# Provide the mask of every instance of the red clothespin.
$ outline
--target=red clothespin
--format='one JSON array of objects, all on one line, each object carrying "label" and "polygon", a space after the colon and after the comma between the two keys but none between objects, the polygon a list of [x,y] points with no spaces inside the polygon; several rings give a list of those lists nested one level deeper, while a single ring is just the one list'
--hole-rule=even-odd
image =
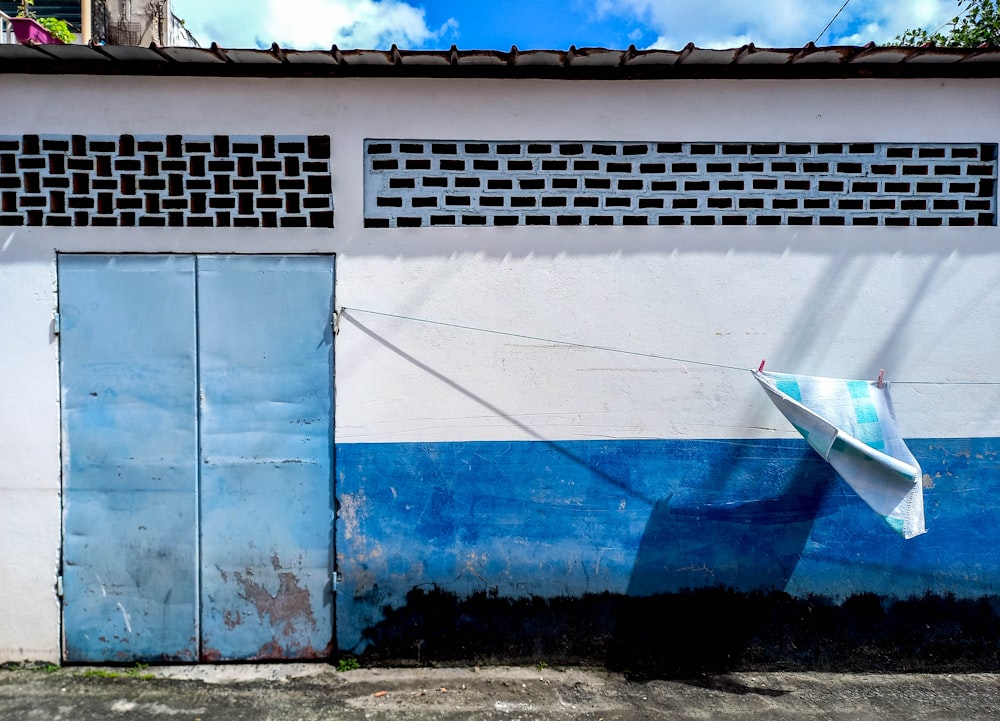
[{"label": "red clothespin", "polygon": [[879,375],[877,381],[877,387],[881,390],[884,386],[884,373],[885,373],[884,369],[880,369]]},{"label": "red clothespin", "polygon": [[765,365],[765,359],[762,359],[759,366],[758,371],[758,373],[763,372]]}]

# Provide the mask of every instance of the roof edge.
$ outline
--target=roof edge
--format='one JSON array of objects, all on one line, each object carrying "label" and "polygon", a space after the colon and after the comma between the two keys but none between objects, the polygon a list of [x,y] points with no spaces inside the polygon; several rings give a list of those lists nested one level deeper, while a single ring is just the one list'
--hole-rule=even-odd
[{"label": "roof edge", "polygon": [[364,77],[616,79],[934,77],[1000,77],[1000,46],[969,48],[866,46],[816,46],[810,43],[801,48],[759,48],[751,44],[731,49],[701,49],[690,43],[681,50],[637,50],[634,45],[624,50],[571,47],[567,50],[520,50],[514,45],[509,51],[487,50],[400,50],[395,44],[388,50],[344,50],[335,45],[328,50],[299,50],[283,48],[276,43],[265,49],[225,49],[213,43],[210,48],[55,45],[0,45],[0,73],[215,77]]}]

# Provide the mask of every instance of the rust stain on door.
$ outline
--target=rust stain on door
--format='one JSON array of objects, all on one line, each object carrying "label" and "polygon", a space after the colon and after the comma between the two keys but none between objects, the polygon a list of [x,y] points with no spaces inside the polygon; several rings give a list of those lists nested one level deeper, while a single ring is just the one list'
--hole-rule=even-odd
[{"label": "rust stain on door", "polygon": [[303,621],[307,622],[314,630],[317,626],[312,608],[310,592],[300,585],[295,573],[283,570],[278,556],[274,554],[271,559],[273,568],[277,571],[279,586],[274,595],[253,579],[253,569],[247,567],[246,572],[234,572],[235,579],[242,589],[240,597],[254,607],[261,621],[266,617],[273,628],[280,629],[282,634],[286,636],[294,635]]}]

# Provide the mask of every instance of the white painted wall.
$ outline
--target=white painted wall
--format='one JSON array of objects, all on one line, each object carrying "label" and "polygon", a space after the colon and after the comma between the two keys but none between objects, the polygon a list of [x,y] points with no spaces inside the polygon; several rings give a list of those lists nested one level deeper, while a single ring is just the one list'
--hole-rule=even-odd
[{"label": "white painted wall", "polygon": [[[337,252],[337,304],[489,329],[747,368],[767,357],[770,370],[872,378],[885,366],[889,380],[999,381],[1000,235],[997,228],[632,228],[438,228],[379,230],[362,228],[362,143],[365,138],[560,140],[997,142],[1000,94],[997,80],[701,81],[592,82],[461,80],[240,80],[5,76],[0,89],[0,133],[330,134],[333,139],[335,230],[135,229],[0,229],[0,549],[0,585],[6,592],[0,623],[0,661],[24,658],[55,660],[59,653],[59,608],[54,589],[60,549],[60,486],[57,347],[49,325],[56,305],[55,252]],[[792,437],[793,432],[769,404],[748,373],[507,337],[350,312],[342,320],[336,346],[337,442],[517,439]],[[1000,386],[896,385],[897,414],[907,437],[1000,436]]]},{"label": "white painted wall", "polygon": [[0,233],[0,376],[0,492],[0,588],[5,589],[0,622],[0,660],[53,659],[57,656],[58,609],[55,586],[59,565],[60,507],[60,462],[58,420],[58,379],[56,346],[52,328],[55,269],[44,255],[15,248],[8,234]]}]

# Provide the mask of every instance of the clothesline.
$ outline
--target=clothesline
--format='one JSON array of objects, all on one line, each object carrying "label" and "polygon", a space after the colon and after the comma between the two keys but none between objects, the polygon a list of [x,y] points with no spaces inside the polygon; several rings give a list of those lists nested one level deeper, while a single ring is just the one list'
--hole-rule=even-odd
[{"label": "clothesline", "polygon": [[[349,312],[373,315],[407,321],[446,327],[469,331],[555,344],[566,346],[675,362],[743,372],[752,371],[752,368],[659,354],[565,340],[535,336],[508,331],[499,330],[399,314],[345,306],[338,309],[338,314]],[[1000,381],[908,381],[891,379],[893,385],[1000,385]]]}]

